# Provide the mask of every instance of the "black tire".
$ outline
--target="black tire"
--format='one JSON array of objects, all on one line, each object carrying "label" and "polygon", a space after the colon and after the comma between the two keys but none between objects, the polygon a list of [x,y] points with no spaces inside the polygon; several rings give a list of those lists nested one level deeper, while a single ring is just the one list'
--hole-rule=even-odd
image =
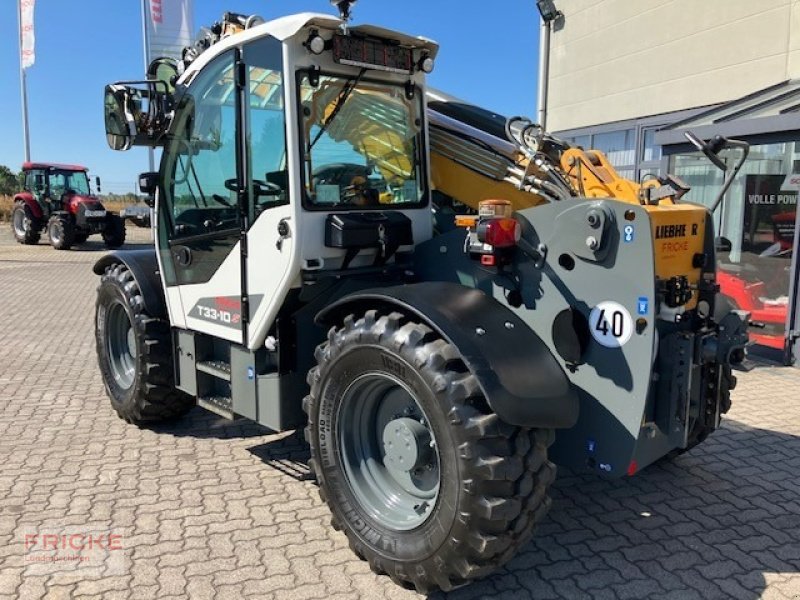
[{"label": "black tire", "polygon": [[49,240],[52,247],[58,250],[69,250],[74,243],[75,227],[70,215],[63,213],[58,213],[51,216],[48,222],[47,231]]},{"label": "black tire", "polygon": [[126,230],[124,221],[119,215],[112,213],[108,213],[106,221],[106,227],[102,233],[102,237],[107,248],[114,249],[121,247],[125,243],[126,237]]},{"label": "black tire", "polygon": [[[367,561],[374,572],[388,575],[399,584],[425,594],[439,589],[447,591],[488,574],[507,562],[532,535],[535,524],[543,518],[552,503],[546,491],[555,477],[555,467],[546,457],[555,432],[515,427],[503,422],[489,407],[474,377],[466,368],[456,349],[424,325],[407,319],[398,313],[381,316],[371,310],[356,322],[352,315],[345,319],[343,327],[329,331],[328,341],[316,348],[317,365],[309,374],[310,393],[302,404],[310,419],[305,434],[311,448],[310,466],[318,481],[320,496],[330,506],[333,527],[344,530],[354,554]],[[423,411],[437,450],[438,493],[424,521],[410,529],[388,526],[387,518],[369,512],[357,493],[344,463],[349,441],[339,443],[351,435],[337,428],[351,388],[368,376],[398,380]]]},{"label": "black tire", "polygon": [[38,220],[34,216],[29,206],[23,202],[17,202],[14,206],[11,216],[11,223],[12,231],[17,242],[26,245],[34,245],[38,243],[40,239],[40,232],[41,226]]},{"label": "black tire", "polygon": [[[192,408],[195,400],[174,387],[173,353],[169,323],[165,320],[151,317],[146,313],[139,287],[131,272],[123,264],[115,264],[107,268],[101,279],[97,294],[95,328],[98,362],[105,386],[113,408],[121,418],[130,423],[139,425],[177,418]],[[119,344],[115,344],[114,327],[128,327],[128,346],[130,350],[126,357],[120,357]],[[119,365],[123,363],[131,367],[123,373]]]},{"label": "black tire", "polygon": [[76,232],[74,235],[74,244],[82,244],[86,242],[90,234],[82,232]]}]

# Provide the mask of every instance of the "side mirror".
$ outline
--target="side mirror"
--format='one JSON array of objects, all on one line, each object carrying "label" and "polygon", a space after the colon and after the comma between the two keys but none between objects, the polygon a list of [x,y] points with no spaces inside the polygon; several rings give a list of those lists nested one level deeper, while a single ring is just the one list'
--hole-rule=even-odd
[{"label": "side mirror", "polygon": [[139,187],[141,192],[147,196],[145,202],[150,208],[154,207],[155,201],[155,195],[158,184],[158,172],[147,172],[139,175]]},{"label": "side mirror", "polygon": [[111,149],[121,151],[130,149],[136,136],[135,101],[123,86],[110,85],[105,88],[104,104],[105,126],[108,143]]},{"label": "side mirror", "polygon": [[96,175],[95,182],[98,195],[101,191],[101,181],[98,175],[97,177]]},{"label": "side mirror", "polygon": [[717,252],[731,252],[732,248],[732,244],[730,240],[724,237],[720,236],[720,237],[715,238],[715,247]]},{"label": "side mirror", "polygon": [[721,136],[717,136],[707,142],[702,140],[690,131],[686,131],[684,134],[688,141],[690,142],[700,151],[718,168],[724,172],[729,168],[719,157],[718,153],[727,146],[727,140]]}]

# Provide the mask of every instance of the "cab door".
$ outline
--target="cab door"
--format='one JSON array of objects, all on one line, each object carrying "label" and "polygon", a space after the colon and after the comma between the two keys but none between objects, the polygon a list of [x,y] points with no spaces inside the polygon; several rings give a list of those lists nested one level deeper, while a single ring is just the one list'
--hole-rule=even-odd
[{"label": "cab door", "polygon": [[244,220],[240,205],[246,203],[242,152],[243,112],[241,108],[242,92],[236,81],[237,50],[228,50],[206,65],[178,101],[174,121],[170,129],[163,159],[158,210],[159,254],[165,282],[171,321],[175,325],[241,343],[245,332],[242,305],[243,288],[241,240]]},{"label": "cab door", "polygon": [[245,125],[245,175],[248,203],[245,208],[245,266],[244,271],[248,325],[247,343],[252,348],[261,345],[285,300],[297,270],[293,265],[297,259],[295,227],[293,220],[295,199],[290,198],[290,181],[297,180],[298,175],[290,172],[287,147],[287,123],[292,122],[286,112],[287,83],[283,69],[282,43],[273,38],[265,37],[246,44],[242,52],[244,87]]}]

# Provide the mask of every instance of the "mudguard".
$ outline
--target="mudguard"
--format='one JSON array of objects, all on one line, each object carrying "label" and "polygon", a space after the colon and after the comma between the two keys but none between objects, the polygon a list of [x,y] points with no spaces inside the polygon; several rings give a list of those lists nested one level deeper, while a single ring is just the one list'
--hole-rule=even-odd
[{"label": "mudguard", "polygon": [[527,324],[497,301],[479,290],[448,282],[424,282],[408,285],[364,290],[346,296],[334,302],[318,313],[316,323],[329,325],[340,321],[348,314],[379,308],[390,308],[419,318],[457,348],[466,365],[475,376],[490,406],[502,420],[518,427],[567,428],[574,426],[578,416],[578,397],[561,367],[546,345]]},{"label": "mudguard", "polygon": [[167,318],[166,305],[155,249],[116,251],[105,255],[94,264],[93,271],[99,275],[103,274],[107,267],[119,263],[123,264],[130,270],[139,286],[145,306],[146,311],[150,316],[158,318]]},{"label": "mudguard", "polygon": [[43,219],[44,215],[40,206],[31,193],[27,192],[23,192],[14,196],[13,203],[22,202],[28,206],[33,216],[37,219]]}]

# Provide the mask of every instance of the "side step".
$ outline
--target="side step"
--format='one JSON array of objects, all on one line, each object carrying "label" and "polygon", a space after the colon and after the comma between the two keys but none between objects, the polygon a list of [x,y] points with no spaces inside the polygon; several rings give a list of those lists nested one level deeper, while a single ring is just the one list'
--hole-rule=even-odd
[{"label": "side step", "polygon": [[197,398],[197,404],[201,407],[229,420],[233,420],[235,417],[232,407],[232,398],[225,396],[207,396]]},{"label": "side step", "polygon": [[197,371],[209,374],[222,380],[229,382],[231,381],[231,364],[220,360],[212,360],[210,361],[197,362],[196,367]]}]

